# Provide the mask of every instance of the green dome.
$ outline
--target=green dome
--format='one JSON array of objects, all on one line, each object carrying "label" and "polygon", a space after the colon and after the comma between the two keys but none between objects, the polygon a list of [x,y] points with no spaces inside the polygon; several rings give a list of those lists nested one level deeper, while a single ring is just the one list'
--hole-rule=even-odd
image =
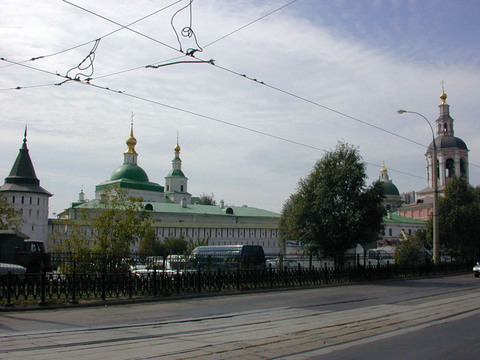
[{"label": "green dome", "polygon": [[171,176],[184,177],[185,177],[184,172],[183,174],[182,170],[178,169],[173,169],[175,170],[171,170],[168,174],[167,177]]},{"label": "green dome", "polygon": [[149,179],[146,173],[142,168],[137,165],[131,164],[123,164],[116,169],[112,174],[110,178],[110,181],[118,180],[123,179],[128,179],[133,181],[144,182],[149,182]]},{"label": "green dome", "polygon": [[398,188],[392,183],[390,182],[383,182],[384,191],[384,195],[388,196],[389,195],[400,196]]}]

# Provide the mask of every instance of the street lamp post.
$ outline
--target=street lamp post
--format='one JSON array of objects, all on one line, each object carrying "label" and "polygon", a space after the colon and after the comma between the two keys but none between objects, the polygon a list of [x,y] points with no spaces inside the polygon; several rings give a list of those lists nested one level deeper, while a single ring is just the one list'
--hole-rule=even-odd
[{"label": "street lamp post", "polygon": [[426,117],[421,114],[417,112],[400,109],[397,112],[398,114],[409,113],[415,114],[421,117],[426,121],[430,128],[432,133],[433,145],[432,173],[433,179],[433,211],[432,215],[433,221],[433,256],[434,264],[440,264],[439,247],[439,234],[438,211],[438,185],[437,162],[437,149],[435,140],[435,136],[433,128],[431,124]]}]

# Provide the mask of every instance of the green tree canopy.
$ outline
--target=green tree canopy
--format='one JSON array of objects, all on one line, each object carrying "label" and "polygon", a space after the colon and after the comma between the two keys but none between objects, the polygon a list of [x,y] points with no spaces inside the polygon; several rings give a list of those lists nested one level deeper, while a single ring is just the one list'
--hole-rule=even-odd
[{"label": "green tree canopy", "polygon": [[298,191],[289,198],[284,205],[280,222],[281,235],[284,239],[288,238],[297,240],[305,244],[312,253],[321,254],[335,259],[336,264],[342,264],[345,251],[357,243],[375,241],[382,229],[383,205],[382,207],[383,193],[380,189],[381,184],[376,183],[372,186],[367,188],[365,184],[366,178],[365,164],[356,149],[346,143],[339,143],[334,151],[325,154],[315,165],[312,171],[306,178],[299,181]]},{"label": "green tree canopy", "polygon": [[[442,249],[448,252],[452,255],[464,259],[470,259],[471,257],[480,258],[480,189],[475,189],[462,178],[452,178],[445,189],[445,197],[440,199],[439,204],[439,228],[440,244]],[[432,228],[432,220],[428,222],[429,238],[431,238]]]},{"label": "green tree canopy", "polygon": [[158,240],[155,234],[155,230],[153,226],[147,228],[142,239],[140,241],[139,248],[139,252],[142,257],[153,256],[163,256],[167,254],[167,250],[164,244]]},{"label": "green tree canopy", "polygon": [[11,230],[16,229],[22,222],[21,211],[15,210],[12,204],[8,202],[7,198],[2,194],[0,194],[0,230]]},{"label": "green tree canopy", "polygon": [[402,241],[396,248],[395,253],[395,260],[396,264],[401,264],[409,266],[416,265],[425,262],[426,256],[424,249],[424,235],[422,230],[418,230],[413,236],[408,236],[406,240]]},{"label": "green tree canopy", "polygon": [[99,252],[118,256],[125,256],[129,254],[132,246],[136,241],[139,241],[145,237],[152,225],[150,221],[150,215],[143,207],[141,198],[130,197],[123,189],[113,188],[103,194],[100,202],[97,208],[97,214],[93,219],[93,228],[96,239],[94,249]]},{"label": "green tree canopy", "polygon": [[178,238],[170,237],[166,237],[164,240],[164,244],[167,254],[172,255],[183,255],[187,254],[188,242],[183,234],[181,234]]},{"label": "green tree canopy", "polygon": [[198,201],[203,205],[216,205],[216,202],[214,198],[214,194],[213,193],[209,194],[202,193],[198,198]]}]

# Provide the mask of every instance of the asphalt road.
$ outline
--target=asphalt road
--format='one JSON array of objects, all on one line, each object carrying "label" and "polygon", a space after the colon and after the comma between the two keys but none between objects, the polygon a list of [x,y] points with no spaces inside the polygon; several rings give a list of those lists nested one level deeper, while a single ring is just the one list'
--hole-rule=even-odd
[{"label": "asphalt road", "polygon": [[470,358],[479,353],[478,341],[480,330],[476,325],[480,319],[480,280],[470,275],[441,278],[383,282],[349,286],[187,299],[174,299],[144,304],[36,311],[0,313],[0,359],[63,359],[67,358],[96,359],[331,359],[453,359]]}]

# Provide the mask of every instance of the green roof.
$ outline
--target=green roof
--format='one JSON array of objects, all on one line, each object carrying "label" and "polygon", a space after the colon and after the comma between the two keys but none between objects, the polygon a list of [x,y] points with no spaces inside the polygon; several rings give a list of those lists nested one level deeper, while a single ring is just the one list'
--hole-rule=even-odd
[{"label": "green roof", "polygon": [[137,181],[132,180],[123,178],[118,180],[110,181],[106,181],[96,186],[96,191],[103,190],[109,188],[115,187],[127,189],[145,190],[148,191],[164,192],[164,187],[156,183],[151,182]]},{"label": "green roof", "polygon": [[133,164],[124,164],[115,169],[110,178],[111,181],[123,179],[127,179],[135,181],[144,182],[148,182],[149,179],[146,173],[142,168],[137,165]]},{"label": "green roof", "polygon": [[[224,208],[220,208],[219,206],[209,205],[190,204],[186,207],[184,207],[180,204],[165,202],[143,202],[144,207],[149,203],[153,208],[148,212],[155,213],[159,213],[185,215],[197,215],[218,216],[239,217],[276,218],[280,217],[280,214],[266,210],[250,207],[244,207],[228,206]],[[99,200],[96,199],[80,205],[76,208],[90,209],[88,208],[98,208],[99,204]]]},{"label": "green roof", "polygon": [[182,170],[178,169],[174,169],[172,170],[168,173],[167,177],[185,177],[184,172],[183,174]]},{"label": "green roof", "polygon": [[398,189],[393,183],[389,182],[384,182],[382,183],[384,190],[384,195],[389,195],[400,196],[399,190]]},{"label": "green roof", "polygon": [[392,213],[391,215],[391,219],[389,219],[387,215],[383,217],[383,222],[386,223],[399,223],[425,225],[427,221],[417,220],[419,219],[414,219],[398,215],[398,214]]}]

